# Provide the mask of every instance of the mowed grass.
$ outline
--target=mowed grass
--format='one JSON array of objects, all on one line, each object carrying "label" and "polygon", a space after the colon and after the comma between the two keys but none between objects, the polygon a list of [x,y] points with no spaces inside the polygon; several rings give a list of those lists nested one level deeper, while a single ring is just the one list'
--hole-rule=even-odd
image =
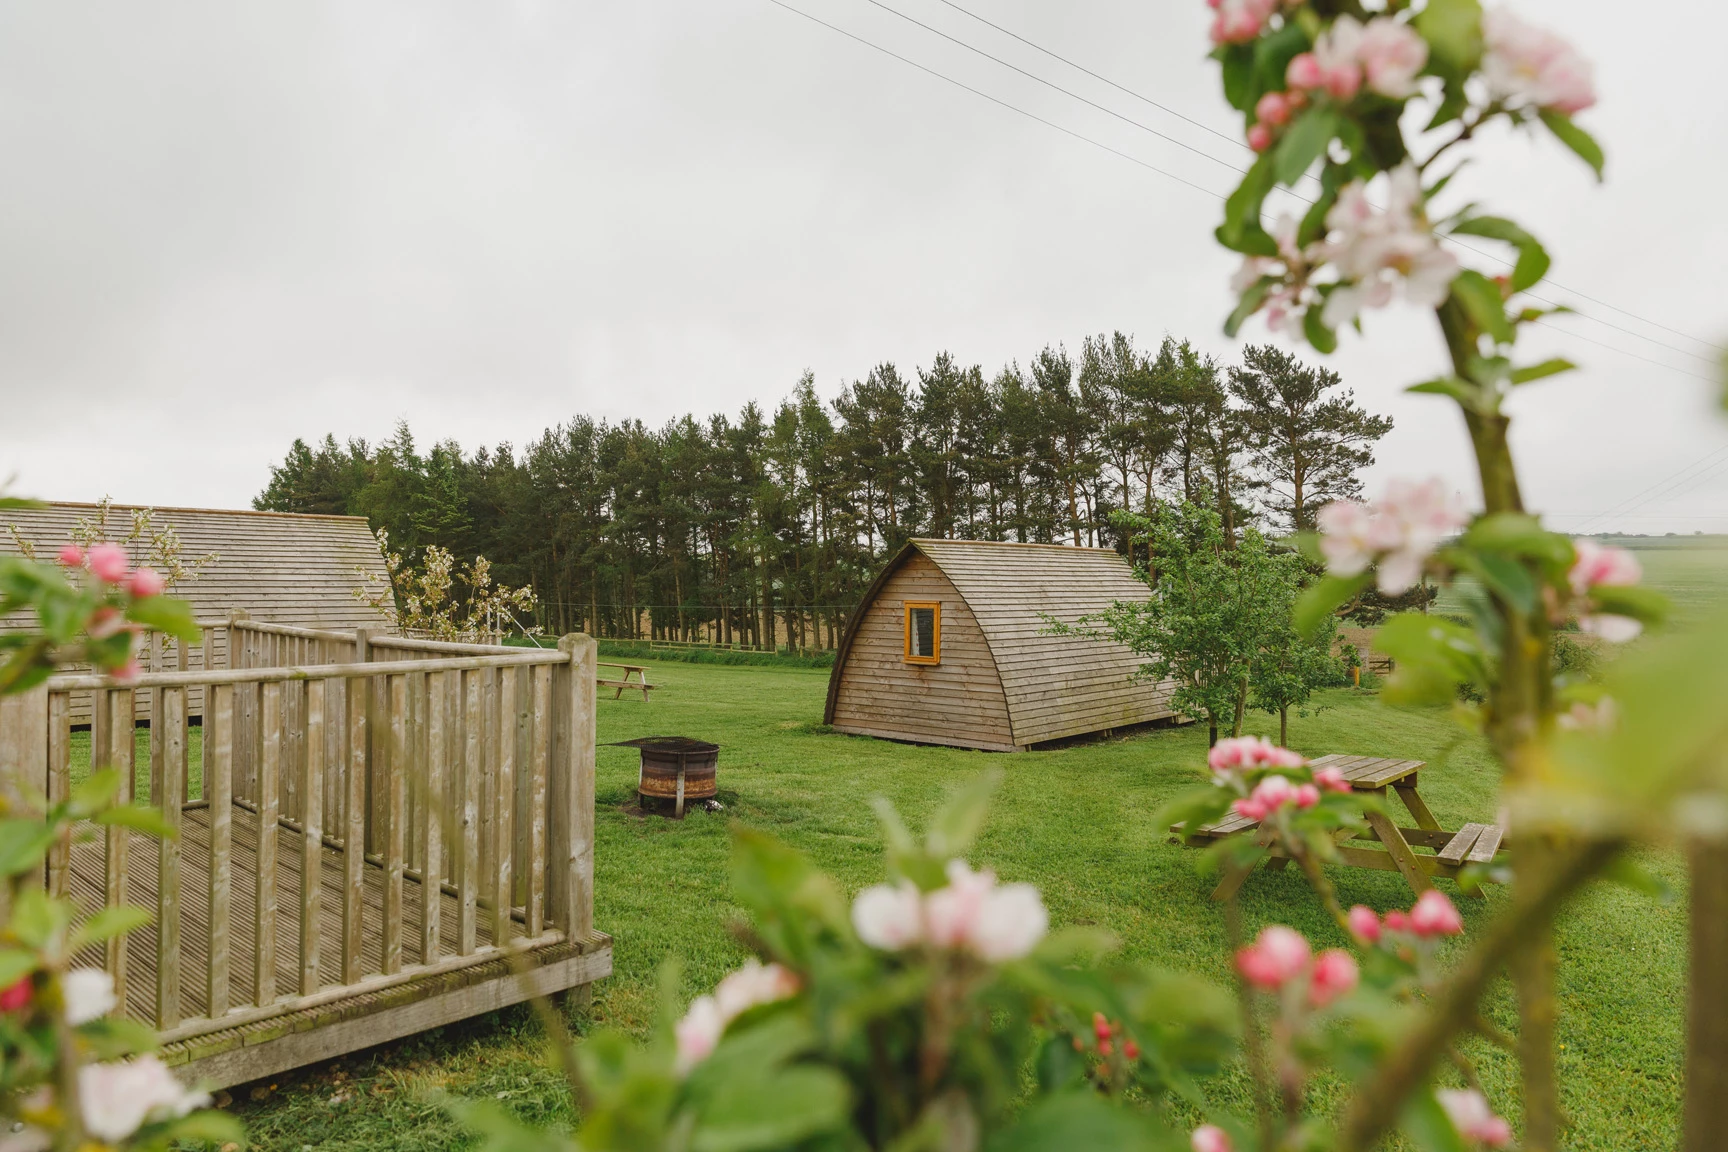
[{"label": "mowed grass", "polygon": [[[828,732],[819,725],[827,674],[803,669],[710,666],[667,662],[653,666],[654,700],[602,701],[600,741],[677,733],[719,742],[723,813],[694,812],[683,822],[626,815],[637,775],[634,749],[599,748],[596,921],[614,940],[616,973],[597,987],[591,1022],[646,1033],[656,1016],[656,969],[670,957],[686,964],[688,989],[707,988],[745,957],[726,927],[740,913],[727,890],[728,828],[734,821],[771,832],[807,852],[851,891],[883,879],[876,823],[866,801],[883,794],[917,824],[960,783],[993,766],[1006,775],[973,860],[1042,888],[1054,923],[1100,925],[1119,936],[1126,957],[1226,980],[1229,969],[1224,919],[1189,851],[1172,845],[1150,817],[1161,802],[1201,781],[1206,733],[1193,725],[1014,756],[910,746]],[[1568,1147],[1612,1152],[1673,1146],[1681,1081],[1685,955],[1684,908],[1602,883],[1567,910],[1560,930],[1564,1104],[1576,1125]],[[444,1149],[469,1144],[438,1101],[445,1095],[493,1099],[542,1122],[569,1124],[571,1102],[546,1060],[541,1032],[527,1008],[515,1008],[237,1091],[234,1105],[263,1149]],[[1494,816],[1497,773],[1478,740],[1463,734],[1441,711],[1392,711],[1367,693],[1329,692],[1319,713],[1292,719],[1291,743],[1311,756],[1332,751],[1426,759],[1421,791],[1447,827]],[[1274,922],[1294,925],[1323,946],[1344,943],[1295,869],[1252,877],[1241,897],[1249,931]],[[1382,909],[1408,906],[1412,897],[1396,874],[1334,869],[1341,899]],[[1516,1115],[1515,1066],[1509,1055],[1479,1046],[1472,1052],[1493,1102]],[[1484,901],[1460,900],[1469,927],[1477,930],[1507,898],[1496,890]],[[1246,1109],[1245,1082],[1234,1073],[1210,1089],[1221,1106]],[[1651,852],[1643,863],[1678,890],[1685,879],[1676,857]],[[1504,984],[1490,996],[1489,1015],[1508,1028],[1516,1018]],[[1337,1085],[1316,1086],[1316,1106],[1337,1103]],[[1252,730],[1275,734],[1273,718],[1255,716]]]}]

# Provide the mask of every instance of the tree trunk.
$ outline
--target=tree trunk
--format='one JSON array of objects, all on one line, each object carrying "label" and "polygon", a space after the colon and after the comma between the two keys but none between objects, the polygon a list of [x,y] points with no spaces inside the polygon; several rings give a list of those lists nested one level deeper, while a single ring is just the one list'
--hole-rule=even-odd
[{"label": "tree trunk", "polygon": [[1232,737],[1238,738],[1242,735],[1249,684],[1248,678],[1244,675],[1239,681],[1234,708],[1234,713],[1232,725]]},{"label": "tree trunk", "polygon": [[1279,710],[1279,723],[1280,725],[1278,742],[1281,747],[1288,747],[1288,706],[1281,706]]},{"label": "tree trunk", "polygon": [[1685,1152],[1709,1152],[1720,1147],[1728,1128],[1728,839],[1695,840],[1691,847],[1690,933],[1691,943],[1686,1076],[1682,1147]]},{"label": "tree trunk", "polygon": [[1208,747],[1210,748],[1216,745],[1219,737],[1219,725],[1215,716],[1209,716],[1209,728]]}]

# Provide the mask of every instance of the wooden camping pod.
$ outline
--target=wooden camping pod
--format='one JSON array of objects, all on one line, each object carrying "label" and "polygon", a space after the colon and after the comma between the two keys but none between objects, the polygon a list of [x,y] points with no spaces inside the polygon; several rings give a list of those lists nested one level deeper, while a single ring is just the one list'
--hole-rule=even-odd
[{"label": "wooden camping pod", "polygon": [[1048,634],[1051,620],[1072,623],[1117,601],[1144,599],[1148,592],[1120,555],[1111,550],[1002,542],[912,539],[886,564],[848,621],[832,670],[824,721],[841,731],[918,742],[1001,751],[1178,716],[1168,705],[1174,682],[1153,683],[1135,676],[1143,661],[1125,646],[1084,636]]}]

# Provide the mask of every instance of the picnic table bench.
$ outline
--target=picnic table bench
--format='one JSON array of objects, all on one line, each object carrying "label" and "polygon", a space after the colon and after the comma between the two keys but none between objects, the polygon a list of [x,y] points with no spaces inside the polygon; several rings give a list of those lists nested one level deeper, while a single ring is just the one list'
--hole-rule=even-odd
[{"label": "picnic table bench", "polygon": [[[614,699],[621,699],[622,692],[627,689],[641,691],[645,702],[649,699],[649,693],[655,686],[646,680],[646,666],[606,662],[597,662],[597,668],[602,669],[608,668],[622,670],[622,677],[618,679],[604,678],[596,678],[597,687],[611,687],[615,689]],[[636,677],[635,681],[630,680],[632,675]]]},{"label": "picnic table bench", "polygon": [[[1399,872],[1417,894],[1431,887],[1430,877],[1456,877],[1467,864],[1491,864],[1503,847],[1504,829],[1496,824],[1468,823],[1454,833],[1444,829],[1418,793],[1419,771],[1426,765],[1423,761],[1330,754],[1309,762],[1311,769],[1336,768],[1356,792],[1373,792],[1386,799],[1388,790],[1396,794],[1417,825],[1413,828],[1398,827],[1386,813],[1366,813],[1367,829],[1345,829],[1336,834],[1338,861],[1350,866]],[[1259,822],[1232,813],[1220,821],[1198,828],[1188,842],[1210,842],[1236,835],[1254,834],[1268,850],[1268,870],[1286,867],[1291,857],[1271,827],[1261,828]],[[1212,895],[1215,900],[1226,900],[1239,889],[1251,869],[1230,868]],[[1379,842],[1380,848],[1352,846],[1351,842]],[[1182,823],[1170,827],[1181,842]],[[1417,846],[1434,850],[1432,855],[1416,853]]]}]

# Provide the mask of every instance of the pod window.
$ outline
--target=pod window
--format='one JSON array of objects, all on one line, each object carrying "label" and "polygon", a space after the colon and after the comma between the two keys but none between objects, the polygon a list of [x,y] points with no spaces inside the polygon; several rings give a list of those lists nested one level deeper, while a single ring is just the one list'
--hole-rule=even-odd
[{"label": "pod window", "polygon": [[904,661],[913,664],[934,665],[940,663],[940,603],[907,601],[904,604]]}]

